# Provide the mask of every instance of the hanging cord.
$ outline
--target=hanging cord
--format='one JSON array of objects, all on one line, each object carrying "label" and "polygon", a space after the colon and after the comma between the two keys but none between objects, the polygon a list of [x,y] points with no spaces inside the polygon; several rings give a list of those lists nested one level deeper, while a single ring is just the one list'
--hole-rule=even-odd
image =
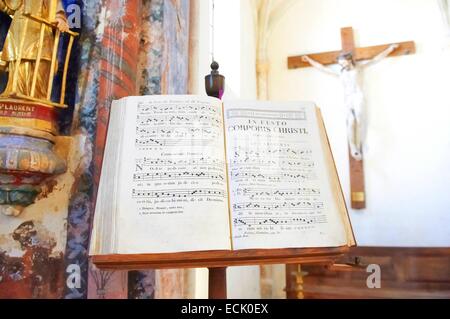
[{"label": "hanging cord", "polygon": [[213,63],[215,61],[214,57],[215,47],[215,2],[216,1],[212,0],[211,17],[211,59]]},{"label": "hanging cord", "polygon": [[215,5],[214,0],[211,0],[211,23],[210,27],[211,35],[211,43],[212,47],[210,52],[212,61],[211,66],[211,73],[205,77],[205,85],[206,91],[209,96],[213,96],[217,98],[221,99],[223,95],[225,86],[225,77],[219,74],[219,64],[215,60],[214,50],[215,40]]}]

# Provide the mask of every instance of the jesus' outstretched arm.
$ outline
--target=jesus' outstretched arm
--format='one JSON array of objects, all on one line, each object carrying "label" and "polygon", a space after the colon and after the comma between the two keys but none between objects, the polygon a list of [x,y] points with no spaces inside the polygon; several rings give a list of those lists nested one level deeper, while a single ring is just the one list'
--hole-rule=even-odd
[{"label": "jesus' outstretched arm", "polygon": [[373,65],[379,62],[388,56],[399,47],[399,44],[392,44],[386,49],[373,58],[373,59],[361,62],[359,64],[363,66],[368,66]]},{"label": "jesus' outstretched arm", "polygon": [[305,62],[307,62],[312,66],[317,69],[324,72],[335,76],[339,76],[339,73],[328,67],[327,67],[305,55],[306,56],[302,56],[302,60]]}]

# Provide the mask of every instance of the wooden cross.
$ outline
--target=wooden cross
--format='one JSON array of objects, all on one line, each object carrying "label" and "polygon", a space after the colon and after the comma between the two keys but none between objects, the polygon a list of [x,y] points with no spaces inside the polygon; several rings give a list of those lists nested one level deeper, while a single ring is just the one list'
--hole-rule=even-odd
[{"label": "wooden cross", "polygon": [[[328,65],[337,63],[337,59],[340,54],[344,52],[352,54],[355,61],[367,60],[373,58],[388,48],[391,44],[380,45],[360,48],[355,48],[354,35],[352,27],[341,28],[342,51],[334,51],[312,54],[308,54],[309,57],[323,65]],[[366,206],[366,200],[364,174],[363,160],[359,161],[355,160],[349,152],[350,162],[351,206],[354,209],[364,209]],[[400,42],[398,48],[388,56],[395,56],[406,55],[415,53],[415,44],[412,40],[407,42]],[[289,57],[288,60],[288,68],[291,69],[302,68],[312,66],[307,62],[303,61],[302,56],[304,55]]]}]

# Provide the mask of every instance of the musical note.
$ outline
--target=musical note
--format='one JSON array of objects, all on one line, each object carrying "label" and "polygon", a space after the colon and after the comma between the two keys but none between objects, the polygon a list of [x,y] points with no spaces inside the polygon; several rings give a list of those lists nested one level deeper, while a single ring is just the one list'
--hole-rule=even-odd
[{"label": "musical note", "polygon": [[168,112],[172,113],[175,112],[179,113],[184,112],[192,112],[196,113],[203,112],[207,112],[215,114],[219,112],[212,106],[208,104],[195,105],[177,104],[178,105],[170,104],[166,104],[162,103],[157,105],[143,103],[141,101],[138,105],[138,109],[139,113],[143,114],[147,113],[152,114],[159,112]]},{"label": "musical note", "polygon": [[193,128],[181,128],[159,127],[155,127],[151,128],[138,126],[136,129],[137,134],[142,136],[167,136],[179,138],[180,137],[194,137],[200,135],[209,135],[213,136],[217,135],[217,130],[213,131],[212,129],[195,127]]},{"label": "musical note", "polygon": [[167,124],[174,125],[172,124],[187,125],[205,125],[209,126],[213,123],[217,125],[223,124],[218,116],[200,115],[185,115],[155,114],[150,115],[138,115],[138,126],[156,125]]},{"label": "musical note", "polygon": [[170,159],[150,158],[144,157],[144,158],[136,160],[136,163],[145,166],[153,166],[157,167],[168,166],[217,166],[221,168],[225,165],[225,162],[216,158],[208,157],[195,158],[174,160]]},{"label": "musical note", "polygon": [[300,201],[298,202],[293,202],[271,203],[261,203],[255,202],[239,203],[233,204],[233,210],[270,210],[283,209],[298,210],[321,209],[323,208],[323,202]]},{"label": "musical note", "polygon": [[232,180],[251,179],[265,180],[274,182],[273,181],[277,182],[286,181],[286,179],[303,180],[312,180],[316,178],[315,174],[314,172],[296,173],[276,173],[268,174],[256,172],[251,172],[245,171],[243,172],[237,171],[230,173]]},{"label": "musical note", "polygon": [[211,139],[161,139],[146,138],[142,139],[136,139],[135,142],[137,147],[143,147],[158,146],[162,147],[175,146],[198,146],[209,145],[207,144],[211,142]]},{"label": "musical note", "polygon": [[292,160],[266,159],[260,158],[256,159],[252,159],[249,157],[239,159],[233,159],[231,163],[231,167],[241,167],[246,165],[250,165],[264,167],[280,167],[287,168],[285,167],[313,168],[315,164],[314,161],[309,160],[305,161],[297,160]]},{"label": "musical note", "polygon": [[219,180],[224,181],[224,177],[220,174],[216,173],[196,172],[188,172],[173,172],[169,173],[165,172],[161,173],[146,173],[134,174],[133,178],[135,182],[136,181],[142,181],[161,180],[184,179],[200,179],[198,180],[204,179]]},{"label": "musical note", "polygon": [[267,189],[249,188],[237,188],[234,194],[240,196],[247,196],[251,199],[261,196],[268,196],[272,197],[277,196],[319,196],[321,192],[319,188],[301,188],[289,189],[271,190]]},{"label": "musical note", "polygon": [[242,150],[239,146],[233,153],[235,160],[244,158],[247,162],[251,158],[270,158],[276,157],[280,158],[283,156],[288,156],[291,158],[293,157],[298,159],[298,156],[304,156],[309,158],[312,154],[312,150],[308,148],[301,149],[287,148],[282,148],[280,147],[278,148],[261,150],[247,149]]},{"label": "musical note", "polygon": [[321,216],[305,217],[287,217],[285,218],[281,217],[259,218],[248,217],[244,218],[234,218],[233,221],[234,226],[249,226],[272,225],[299,225],[318,224],[327,222],[326,216],[320,215]]},{"label": "musical note", "polygon": [[182,190],[176,189],[178,190],[140,190],[132,189],[132,197],[135,198],[178,198],[201,197],[218,197],[222,198],[226,197],[226,193],[220,189],[202,189]]}]

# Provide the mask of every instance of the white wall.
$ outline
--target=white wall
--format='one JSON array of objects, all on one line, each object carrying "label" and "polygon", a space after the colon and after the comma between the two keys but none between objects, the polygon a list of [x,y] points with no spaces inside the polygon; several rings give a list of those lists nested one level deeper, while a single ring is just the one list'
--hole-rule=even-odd
[{"label": "white wall", "polygon": [[311,100],[316,102],[322,109],[341,180],[348,202],[349,192],[348,161],[342,89],[338,80],[311,68],[288,70],[286,65],[288,56],[340,49],[340,28],[350,26],[354,28],[357,45],[363,46],[413,40],[417,43],[417,55],[387,59],[379,64],[366,69],[364,79],[370,117],[365,165],[367,200],[368,209],[361,211],[351,211],[351,218],[359,246],[450,246],[450,51],[442,49],[444,32],[437,2],[428,0],[298,0],[274,30],[270,41],[269,58],[271,62],[269,86],[270,100]]},{"label": "white wall", "polygon": [[240,98],[241,99],[256,99],[256,82],[255,57],[256,53],[255,46],[255,34],[252,16],[251,0],[215,0],[215,36],[214,40],[215,54],[215,59],[220,63],[220,73],[226,76],[226,88],[223,100]]}]

